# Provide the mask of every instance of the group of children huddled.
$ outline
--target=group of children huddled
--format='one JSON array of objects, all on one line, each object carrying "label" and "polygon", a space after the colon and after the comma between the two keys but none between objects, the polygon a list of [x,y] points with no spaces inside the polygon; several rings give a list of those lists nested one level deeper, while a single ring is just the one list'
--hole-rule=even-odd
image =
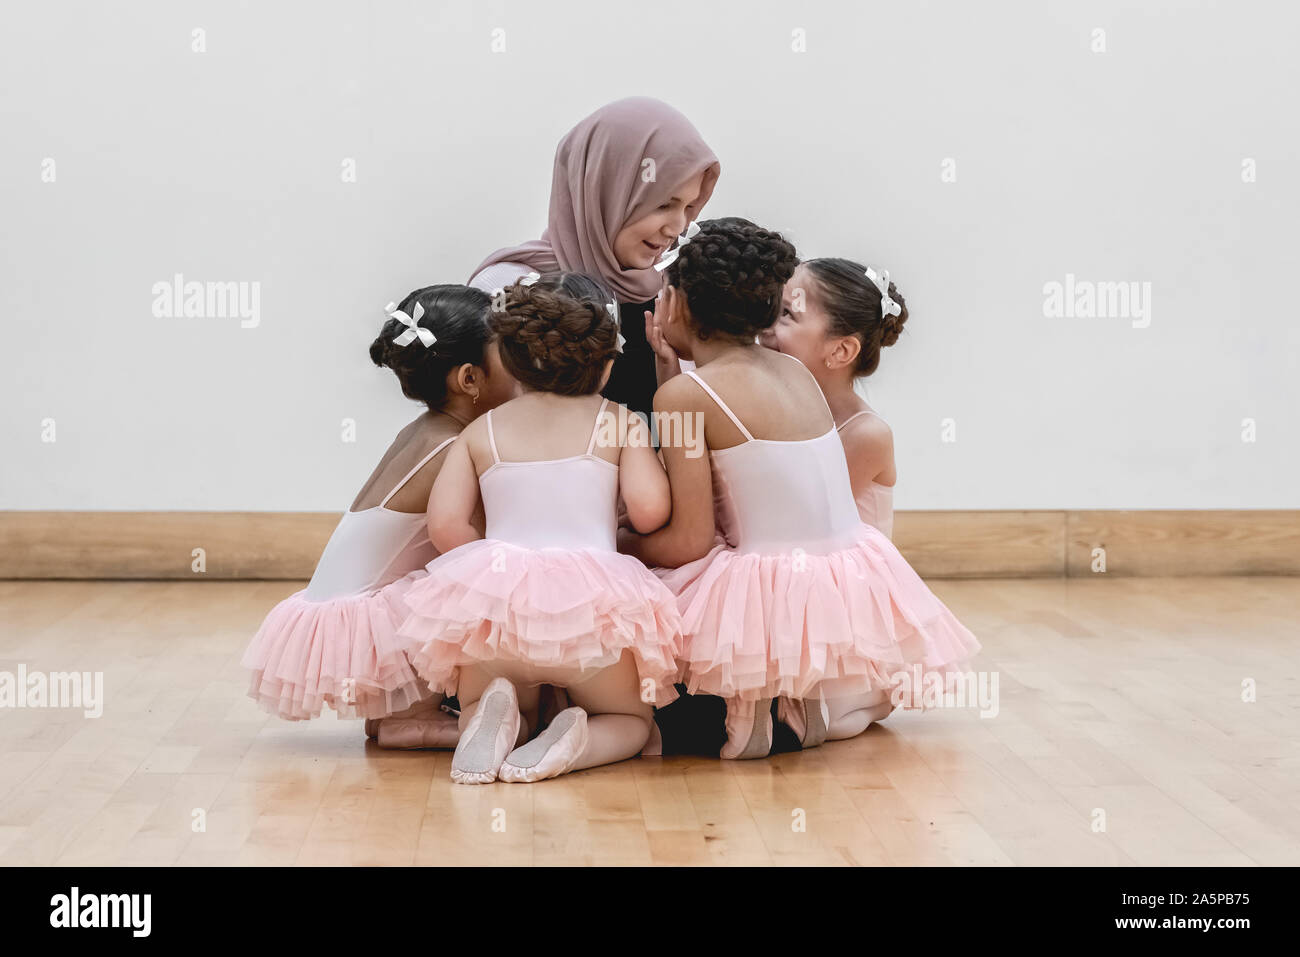
[{"label": "group of children huddled", "polygon": [[[855,735],[890,713],[901,672],[961,672],[980,645],[917,576],[889,540],[895,475],[891,432],[854,390],[855,379],[871,374],[907,319],[906,305],[886,274],[842,258],[799,261],[789,241],[746,220],[729,217],[696,223],[665,258],[663,288],[646,323],[661,378],[654,416],[701,423],[706,454],[661,432],[658,451],[643,419],[600,396],[620,347],[619,307],[600,282],[579,273],[532,274],[495,295],[460,285],[418,289],[394,308],[370,353],[430,410],[401,432],[332,536],[309,586],[274,608],[245,654],[254,698],[283,719],[315,718],[326,703],[345,716],[361,716],[383,747],[455,747],[451,778],[465,784],[535,781],[636,756],[653,736],[655,711],[681,694],[720,696],[726,703],[724,758],[759,758],[773,750],[773,711],[804,747]],[[459,722],[443,713],[444,695],[458,700]],[[562,689],[561,709],[547,709],[551,688]]]}]

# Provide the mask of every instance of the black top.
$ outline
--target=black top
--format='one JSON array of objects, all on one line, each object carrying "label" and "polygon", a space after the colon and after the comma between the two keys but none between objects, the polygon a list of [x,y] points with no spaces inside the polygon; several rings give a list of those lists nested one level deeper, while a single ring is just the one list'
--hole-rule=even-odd
[{"label": "black top", "polygon": [[612,401],[623,403],[630,409],[649,417],[652,411],[652,400],[657,387],[655,355],[645,336],[645,312],[653,310],[654,304],[653,300],[641,303],[620,303],[621,331],[625,340],[622,354],[616,358],[611,374],[602,395]]}]

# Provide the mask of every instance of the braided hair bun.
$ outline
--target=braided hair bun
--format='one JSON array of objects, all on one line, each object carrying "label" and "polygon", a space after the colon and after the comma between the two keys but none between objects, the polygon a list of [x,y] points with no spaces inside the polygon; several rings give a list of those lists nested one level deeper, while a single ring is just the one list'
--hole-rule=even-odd
[{"label": "braided hair bun", "polygon": [[[502,364],[522,385],[535,390],[567,395],[593,394],[601,388],[606,363],[619,352],[619,322],[616,300],[599,282],[581,273],[550,273],[528,284],[520,282],[508,287],[494,300],[488,326],[497,338]],[[608,307],[612,302],[616,306],[612,315]]]},{"label": "braided hair bun", "polygon": [[697,333],[702,340],[717,335],[749,342],[776,321],[780,312],[783,287],[793,274],[798,262],[794,246],[777,232],[765,229],[744,218],[726,217],[699,222],[699,233],[680,249],[679,256],[667,269],[668,283],[685,295]]}]

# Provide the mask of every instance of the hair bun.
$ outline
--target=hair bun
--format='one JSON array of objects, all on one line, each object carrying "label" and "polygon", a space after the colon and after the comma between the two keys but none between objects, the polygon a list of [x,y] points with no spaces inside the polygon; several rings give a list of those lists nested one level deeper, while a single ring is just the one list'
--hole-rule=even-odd
[{"label": "hair bun", "polygon": [[504,302],[494,307],[489,323],[498,341],[503,366],[520,382],[536,390],[568,395],[590,394],[599,390],[606,362],[618,352],[618,318],[607,310],[613,298],[597,281],[579,273],[557,273],[544,276],[529,284],[516,283],[505,290]]},{"label": "hair bun", "polygon": [[390,315],[369,347],[369,355],[374,365],[392,370],[397,376],[404,395],[424,403],[431,409],[438,409],[447,398],[447,375],[452,369],[464,364],[484,366],[483,351],[488,339],[487,316],[491,300],[487,293],[475,288],[453,284],[442,284],[415,290],[402,300],[399,310],[408,316],[414,315],[417,304],[423,310],[418,326],[435,334],[434,346],[426,346],[419,337],[404,345],[397,345],[395,340],[411,327]]},{"label": "hair bun", "polygon": [[900,336],[904,325],[908,317],[908,313],[905,301],[897,291],[895,285],[891,282],[888,288],[888,296],[900,307],[900,312],[896,315],[884,316],[882,320],[880,346],[885,347],[891,346],[896,343]]},{"label": "hair bun", "polygon": [[685,295],[698,335],[703,339],[719,334],[741,341],[752,341],[756,335],[773,324],[779,315],[783,288],[793,274],[798,262],[794,247],[779,233],[738,217],[724,217],[700,222],[698,232],[688,244],[678,247],[679,255],[668,268],[667,281]]}]

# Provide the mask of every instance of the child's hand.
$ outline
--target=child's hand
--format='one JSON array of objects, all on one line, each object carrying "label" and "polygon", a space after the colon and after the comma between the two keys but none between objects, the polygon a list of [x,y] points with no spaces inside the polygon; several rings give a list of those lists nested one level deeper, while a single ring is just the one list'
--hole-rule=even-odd
[{"label": "child's hand", "polygon": [[655,311],[645,311],[645,328],[646,340],[655,353],[657,378],[659,385],[681,372],[679,356],[664,337],[659,316],[659,311],[663,304],[666,293],[662,292],[655,300]]}]

